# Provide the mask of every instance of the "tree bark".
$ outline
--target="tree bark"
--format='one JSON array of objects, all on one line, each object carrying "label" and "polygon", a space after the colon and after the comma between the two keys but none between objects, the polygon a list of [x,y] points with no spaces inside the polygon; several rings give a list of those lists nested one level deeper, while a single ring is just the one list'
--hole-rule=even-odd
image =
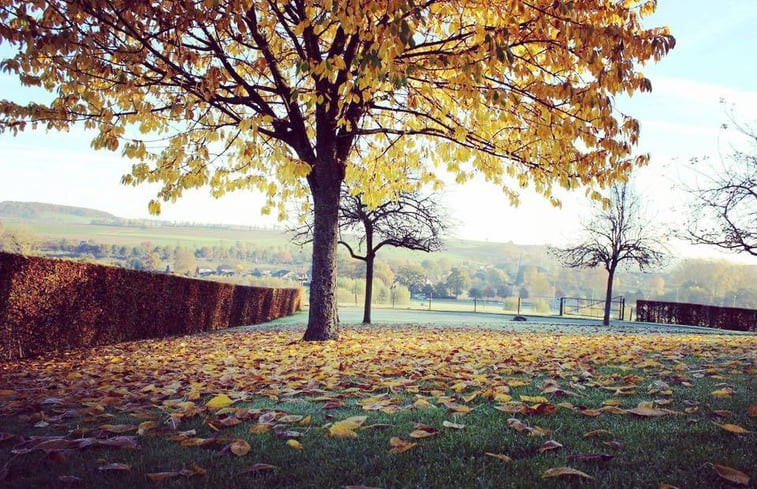
[{"label": "tree bark", "polygon": [[602,324],[609,327],[610,321],[610,315],[612,295],[615,268],[613,267],[608,270],[608,277],[606,289],[606,294],[604,308],[603,322]]},{"label": "tree bark", "polygon": [[371,312],[373,281],[373,275],[374,257],[372,253],[368,253],[365,260],[366,266],[366,273],[365,294],[364,309],[363,324],[371,324]]},{"label": "tree bark", "polygon": [[313,238],[312,271],[308,325],[303,340],[325,340],[338,338],[338,321],[336,296],[337,282],[336,262],[338,239],[339,202],[342,179],[338,171],[329,171],[316,166],[308,177],[313,200],[314,223]]}]

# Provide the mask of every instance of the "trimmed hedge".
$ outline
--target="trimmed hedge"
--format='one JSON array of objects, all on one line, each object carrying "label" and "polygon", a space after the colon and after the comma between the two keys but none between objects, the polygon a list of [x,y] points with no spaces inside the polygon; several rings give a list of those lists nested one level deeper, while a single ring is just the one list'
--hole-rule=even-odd
[{"label": "trimmed hedge", "polygon": [[125,341],[194,333],[262,322],[294,313],[302,307],[302,290],[297,288],[281,289],[242,286],[63,260],[24,256],[0,252],[0,359],[11,360],[74,348],[96,346]]},{"label": "trimmed hedge", "polygon": [[673,324],[694,325],[720,329],[740,331],[757,331],[757,310],[686,303],[657,301],[637,300],[637,321],[651,322],[667,324]]}]

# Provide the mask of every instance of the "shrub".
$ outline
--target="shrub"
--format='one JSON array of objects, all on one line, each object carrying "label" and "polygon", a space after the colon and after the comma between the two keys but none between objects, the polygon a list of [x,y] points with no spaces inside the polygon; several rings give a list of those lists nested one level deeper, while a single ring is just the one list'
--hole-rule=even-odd
[{"label": "shrub", "polygon": [[149,273],[100,265],[0,253],[0,359],[16,359],[73,348],[95,346],[124,341],[193,333],[262,322],[293,313],[301,307],[302,289],[271,289],[224,284],[157,273]]}]

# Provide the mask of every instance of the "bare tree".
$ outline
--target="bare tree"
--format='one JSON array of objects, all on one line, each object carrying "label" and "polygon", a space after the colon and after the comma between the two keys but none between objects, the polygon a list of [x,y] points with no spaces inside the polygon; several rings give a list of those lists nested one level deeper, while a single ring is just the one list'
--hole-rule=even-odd
[{"label": "bare tree", "polygon": [[[757,256],[757,151],[747,152],[735,150],[728,157],[729,161],[710,178],[708,185],[688,189],[695,199],[692,208],[692,216],[687,225],[686,236],[692,243],[708,245],[735,252]],[[757,149],[757,132],[754,128],[738,124],[731,118],[734,127],[747,138],[753,149]]]},{"label": "bare tree", "polygon": [[608,273],[603,320],[603,325],[609,325],[611,300],[614,276],[618,266],[622,263],[635,263],[641,270],[662,264],[666,253],[661,239],[642,215],[639,197],[627,183],[612,185],[608,204],[597,203],[592,219],[583,225],[584,237],[580,244],[565,248],[553,248],[549,251],[565,266],[571,268],[594,268],[602,265]]},{"label": "bare tree", "polygon": [[[365,262],[365,297],[363,323],[370,323],[374,264],[377,253],[383,246],[389,246],[427,252],[439,251],[442,247],[441,235],[448,229],[446,215],[441,206],[431,195],[423,195],[417,191],[400,193],[396,200],[386,202],[372,209],[364,202],[360,194],[354,195],[343,189],[339,211],[339,243],[345,247],[352,258]],[[294,230],[296,242],[303,243],[312,240],[312,225],[310,221]]]}]

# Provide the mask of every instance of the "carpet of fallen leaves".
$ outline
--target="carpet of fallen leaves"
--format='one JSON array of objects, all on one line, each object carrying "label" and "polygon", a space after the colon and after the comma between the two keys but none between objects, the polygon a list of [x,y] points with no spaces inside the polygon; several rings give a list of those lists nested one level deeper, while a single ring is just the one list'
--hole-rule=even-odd
[{"label": "carpet of fallen leaves", "polygon": [[[300,430],[311,424],[310,416],[290,414],[286,409],[251,408],[247,403],[262,399],[277,402],[295,398],[317,403],[325,410],[351,406],[387,414],[439,407],[455,415],[455,422],[447,421],[440,428],[418,424],[406,437],[387,437],[386,449],[391,453],[405,453],[443,429],[458,430],[464,427],[460,419],[483,402],[509,415],[508,426],[527,435],[546,438],[539,452],[563,448],[547,431],[523,421],[523,415],[548,415],[558,410],[568,410],[578,416],[626,416],[638,419],[688,415],[708,409],[708,399],[687,399],[682,406],[671,407],[671,395],[705,377],[722,381],[709,394],[710,398],[729,397],[742,386],[728,384],[728,374],[757,374],[757,340],[755,336],[513,333],[489,330],[382,327],[345,329],[339,342],[300,342],[300,332],[287,331],[232,332],[126,343],[109,347],[71,352],[63,356],[0,364],[0,416],[14,416],[31,427],[77,427],[60,436],[30,436],[0,432],[0,442],[15,443],[12,452],[17,457],[40,450],[47,453],[91,447],[137,448],[143,436],[158,436],[187,447],[218,445],[221,452],[244,457],[251,448],[245,439],[220,436],[204,438],[183,426],[189,419],[201,419],[216,432],[245,423],[252,435],[271,432],[294,450],[304,450]],[[322,425],[324,437],[357,439],[359,430],[372,428],[364,416],[352,416]],[[749,429],[727,422],[728,412],[709,413],[719,427],[736,435],[754,436]],[[206,469],[196,466],[175,471],[146,474],[152,480],[203,475]],[[748,484],[748,476],[732,467],[712,466],[719,476],[734,483]],[[585,473],[569,467],[554,467],[542,477],[590,477]],[[633,393],[647,393],[652,400],[622,409],[620,399]],[[584,393],[599,390],[608,395],[597,405],[583,405]],[[575,454],[577,461],[603,460],[611,454]],[[125,413],[137,421],[127,424],[113,424],[114,413]],[[248,469],[253,472],[272,470],[273,466],[257,463]],[[122,464],[109,464],[100,470],[130,470]],[[506,462],[510,457],[501,453],[485,454]],[[757,415],[757,405],[749,408],[750,419]],[[517,394],[526,386],[533,395]],[[584,436],[603,436],[602,429]]]}]

